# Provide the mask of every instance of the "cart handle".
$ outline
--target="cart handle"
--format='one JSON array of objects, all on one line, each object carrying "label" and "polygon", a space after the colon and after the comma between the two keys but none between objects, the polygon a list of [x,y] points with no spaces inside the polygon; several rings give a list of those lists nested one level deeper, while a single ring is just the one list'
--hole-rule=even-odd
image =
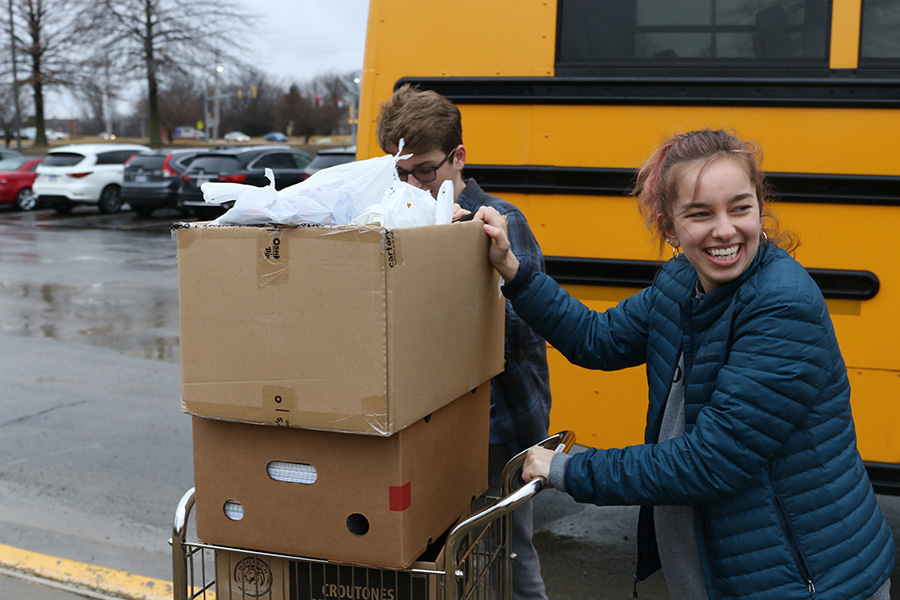
[{"label": "cart handle", "polygon": [[[501,486],[502,496],[505,497],[510,494],[517,473],[524,464],[528,450],[528,448],[512,457],[505,466],[501,476]],[[550,450],[567,453],[575,443],[575,434],[570,431],[562,431],[549,437],[535,445]],[[539,492],[544,486],[534,492]],[[542,480],[546,484],[543,478],[535,478]]]},{"label": "cart handle", "polygon": [[183,495],[176,508],[173,525],[173,535],[169,542],[172,547],[173,567],[173,596],[175,600],[182,600],[188,598],[187,561],[187,557],[184,544],[186,539],[188,519],[195,502],[194,493],[196,488],[192,487]]},{"label": "cart handle", "polygon": [[[502,475],[502,484],[503,496],[498,502],[471,516],[460,523],[449,534],[445,549],[445,572],[448,576],[452,574],[458,578],[464,575],[457,567],[456,561],[459,547],[469,532],[484,526],[489,522],[512,511],[535,496],[548,485],[544,477],[537,477],[510,494],[509,490],[513,479],[525,460],[527,450],[516,455],[507,463]],[[562,431],[547,438],[535,445],[556,451],[568,452],[575,443],[575,434],[570,431]],[[507,552],[511,552],[512,548],[506,548]],[[511,540],[511,530],[509,534]]]}]

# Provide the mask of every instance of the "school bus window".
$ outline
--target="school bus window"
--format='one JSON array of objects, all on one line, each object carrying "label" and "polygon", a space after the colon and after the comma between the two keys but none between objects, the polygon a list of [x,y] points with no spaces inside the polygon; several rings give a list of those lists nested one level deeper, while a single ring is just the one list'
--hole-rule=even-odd
[{"label": "school bus window", "polygon": [[[893,0],[864,0],[861,19],[860,46],[860,65],[865,65],[867,61],[877,63],[878,59],[896,59],[900,58],[900,4]],[[892,64],[896,65],[897,61],[893,60]]]},{"label": "school bus window", "polygon": [[668,0],[560,0],[557,64],[598,63],[622,60],[649,64],[674,61],[695,63],[739,60],[755,64],[791,59],[825,64],[827,59],[827,30],[831,4],[830,0],[790,0],[774,3],[769,0],[683,0],[679,2]]}]

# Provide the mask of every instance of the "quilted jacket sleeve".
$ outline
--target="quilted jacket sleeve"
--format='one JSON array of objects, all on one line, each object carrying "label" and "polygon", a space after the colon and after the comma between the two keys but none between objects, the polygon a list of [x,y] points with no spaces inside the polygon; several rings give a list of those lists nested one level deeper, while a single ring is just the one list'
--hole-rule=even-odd
[{"label": "quilted jacket sleeve", "polygon": [[[566,475],[567,490],[579,501],[606,504],[700,505],[720,500],[753,485],[753,481],[773,458],[816,451],[815,433],[801,429],[805,416],[823,397],[841,395],[846,387],[845,373],[824,301],[812,282],[788,277],[768,282],[763,290],[747,284],[737,293],[740,307],[731,315],[730,340],[725,340],[727,358],[712,381],[708,382],[708,402],[700,409],[695,426],[682,436],[664,442],[617,449],[590,451],[572,457]],[[787,453],[784,449],[792,435],[805,440]],[[848,403],[844,400],[824,403],[838,408]],[[800,457],[814,467],[816,459]]]},{"label": "quilted jacket sleeve", "polygon": [[536,273],[533,282],[513,299],[514,310],[542,337],[574,364],[591,369],[615,370],[638,365],[645,363],[647,340],[647,312],[649,288],[603,313],[592,311],[579,301],[571,296],[546,274]]}]

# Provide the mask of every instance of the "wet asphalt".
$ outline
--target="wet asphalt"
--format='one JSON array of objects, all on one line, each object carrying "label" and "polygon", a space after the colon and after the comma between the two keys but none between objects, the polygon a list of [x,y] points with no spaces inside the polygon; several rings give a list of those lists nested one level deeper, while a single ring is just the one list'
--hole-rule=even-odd
[{"label": "wet asphalt", "polygon": [[[176,503],[192,483],[189,418],[180,409],[179,380],[177,265],[170,225],[183,217],[174,212],[160,212],[150,218],[140,218],[129,212],[105,216],[86,206],[62,217],[46,209],[23,214],[0,208],[0,353],[7,358],[0,367],[6,393],[5,415],[0,418],[0,455],[10,457],[0,469],[0,543],[32,551],[171,581],[171,556],[167,542]],[[550,600],[632,598],[637,509],[633,507],[600,507],[581,505],[555,490],[546,490],[535,499],[535,539]],[[0,598],[73,599],[84,592],[57,588],[0,571]],[[638,585],[639,598],[654,600],[669,599],[661,573]],[[900,498],[879,496],[896,536],[900,537]]]}]

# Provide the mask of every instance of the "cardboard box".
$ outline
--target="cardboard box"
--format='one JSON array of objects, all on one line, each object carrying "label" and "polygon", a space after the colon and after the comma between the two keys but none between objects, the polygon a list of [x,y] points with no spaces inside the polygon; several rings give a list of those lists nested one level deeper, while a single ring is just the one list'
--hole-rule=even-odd
[{"label": "cardboard box", "polygon": [[219,549],[215,551],[216,596],[218,600],[243,600],[262,597],[268,600],[437,600],[443,574],[434,571],[443,571],[445,535],[433,544],[406,570],[396,570],[323,562],[315,562]]},{"label": "cardboard box", "polygon": [[241,226],[227,227],[181,226],[177,227],[183,406],[192,415],[255,423],[388,436],[418,420],[503,370],[505,303],[498,290],[499,279],[487,261],[488,240],[479,221],[446,225],[389,230],[379,227],[290,228]]},{"label": "cardboard box", "polygon": [[389,438],[266,426],[193,417],[194,467],[197,536],[201,541],[218,545],[389,568],[407,568],[429,544],[470,508],[472,500],[487,490],[490,384],[486,383]]}]

